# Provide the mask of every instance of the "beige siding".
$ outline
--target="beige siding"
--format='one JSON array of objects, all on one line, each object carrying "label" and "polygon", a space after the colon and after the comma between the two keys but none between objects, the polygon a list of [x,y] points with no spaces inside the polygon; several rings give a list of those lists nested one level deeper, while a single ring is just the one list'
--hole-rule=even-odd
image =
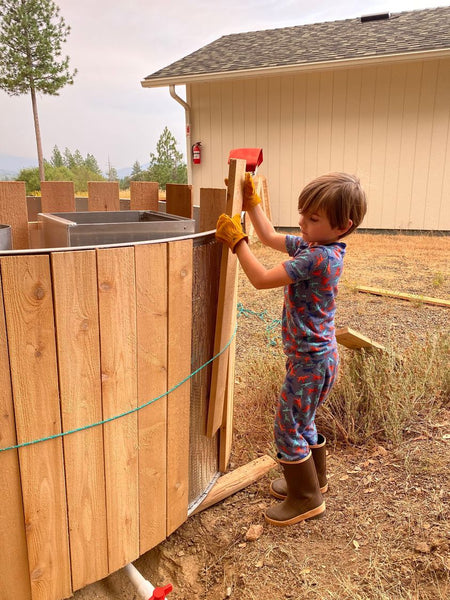
[{"label": "beige siding", "polygon": [[202,187],[221,187],[226,174],[229,150],[240,147],[263,147],[264,160],[258,172],[268,177],[274,224],[278,226],[297,226],[296,198],[303,185],[320,173],[342,170],[358,174],[368,194],[370,207],[363,226],[374,229],[450,230],[450,59],[441,59],[325,71],[306,72],[295,75],[199,84],[188,86],[188,101],[191,105],[192,139],[203,143],[202,164],[193,166],[193,183],[196,190]]}]

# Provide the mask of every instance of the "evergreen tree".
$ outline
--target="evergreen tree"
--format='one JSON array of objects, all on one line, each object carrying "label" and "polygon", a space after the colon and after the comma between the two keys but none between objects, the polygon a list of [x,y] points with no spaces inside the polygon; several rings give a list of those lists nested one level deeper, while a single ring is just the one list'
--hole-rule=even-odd
[{"label": "evergreen tree", "polygon": [[89,170],[94,173],[101,175],[101,170],[96,159],[93,155],[88,153],[84,162],[84,166]]},{"label": "evergreen tree", "polygon": [[108,161],[108,170],[106,174],[107,180],[110,181],[118,181],[118,175],[117,171],[111,164],[109,160]]},{"label": "evergreen tree", "polygon": [[52,0],[1,0],[0,5],[0,89],[13,96],[30,93],[32,102],[40,178],[45,181],[45,173],[36,97],[37,92],[52,95],[58,95],[59,90],[67,84],[72,84],[76,71],[69,71],[69,57],[61,58],[62,44],[66,41],[70,28],[59,14],[59,9]]},{"label": "evergreen tree", "polygon": [[61,152],[57,146],[55,145],[53,149],[52,157],[50,161],[53,166],[56,167],[60,167],[64,166],[64,161],[63,156]]},{"label": "evergreen tree", "polygon": [[167,183],[187,183],[187,167],[183,160],[183,154],[176,149],[176,139],[166,126],[158,141],[156,148],[156,154],[150,153],[150,165],[145,177],[150,181],[155,181],[159,182],[160,188],[165,189]]}]

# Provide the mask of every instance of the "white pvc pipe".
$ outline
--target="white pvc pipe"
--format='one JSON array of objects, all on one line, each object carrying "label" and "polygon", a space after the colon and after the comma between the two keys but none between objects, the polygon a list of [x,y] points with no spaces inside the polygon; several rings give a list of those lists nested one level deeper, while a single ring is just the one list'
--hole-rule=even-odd
[{"label": "white pvc pipe", "polygon": [[124,568],[124,570],[135,587],[139,596],[143,600],[149,600],[153,594],[155,588],[150,582],[143,577],[139,571],[135,568],[133,564],[129,563]]}]

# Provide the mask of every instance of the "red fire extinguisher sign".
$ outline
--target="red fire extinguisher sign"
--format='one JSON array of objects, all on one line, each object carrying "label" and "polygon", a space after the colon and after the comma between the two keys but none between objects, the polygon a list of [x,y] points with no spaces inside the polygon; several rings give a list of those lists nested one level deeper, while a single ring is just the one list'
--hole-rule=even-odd
[{"label": "red fire extinguisher sign", "polygon": [[201,142],[196,142],[192,147],[192,155],[193,163],[196,164],[200,164],[201,162]]}]

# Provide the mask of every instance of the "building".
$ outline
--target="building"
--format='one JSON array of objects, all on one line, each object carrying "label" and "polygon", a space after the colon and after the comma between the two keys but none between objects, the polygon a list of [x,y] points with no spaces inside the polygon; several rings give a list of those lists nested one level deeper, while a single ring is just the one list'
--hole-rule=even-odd
[{"label": "building", "polygon": [[[145,78],[142,82],[143,87],[168,86],[173,97],[182,103],[186,111],[188,166],[190,181],[196,190],[202,187],[220,187],[226,174],[229,150],[241,147],[262,147],[265,160],[258,171],[268,179],[274,226],[285,227],[297,226],[296,198],[303,185],[319,174],[332,171],[349,171],[359,176],[368,194],[370,207],[363,226],[370,229],[450,231],[450,6],[392,14],[380,14],[346,20],[270,30],[227,35]],[[202,153],[201,164],[192,164],[190,148],[197,141],[201,142]],[[176,85],[186,86],[186,101],[181,100],[176,91]]]}]

